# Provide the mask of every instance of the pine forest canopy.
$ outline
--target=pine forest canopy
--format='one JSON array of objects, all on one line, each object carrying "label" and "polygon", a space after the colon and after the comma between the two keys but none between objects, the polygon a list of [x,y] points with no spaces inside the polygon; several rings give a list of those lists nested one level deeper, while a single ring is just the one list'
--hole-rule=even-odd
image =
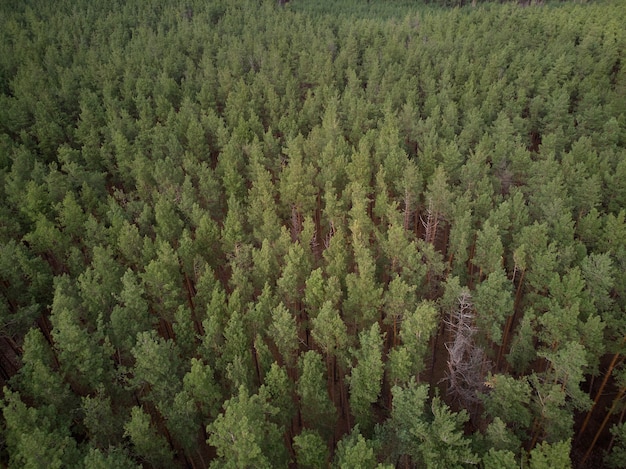
[{"label": "pine forest canopy", "polygon": [[281,6],[275,0],[6,1],[0,5],[0,374],[2,379],[0,465],[12,468],[264,468],[297,467],[510,468],[623,467],[626,463],[626,275],[626,8],[621,1],[500,4],[479,2],[331,1],[294,0]]}]

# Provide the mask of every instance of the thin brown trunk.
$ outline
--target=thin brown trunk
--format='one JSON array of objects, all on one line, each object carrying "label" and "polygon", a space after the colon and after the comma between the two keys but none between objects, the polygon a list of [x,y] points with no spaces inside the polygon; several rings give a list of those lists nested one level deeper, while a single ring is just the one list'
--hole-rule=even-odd
[{"label": "thin brown trunk", "polygon": [[540,418],[542,419],[540,420],[535,419],[532,426],[533,432],[533,437],[529,446],[527,449],[530,451],[534,448],[537,442],[541,429],[541,425],[540,425],[544,418]]},{"label": "thin brown trunk", "polygon": [[[594,401],[583,422],[576,438],[579,439],[585,431],[591,417],[593,411],[595,407],[599,401],[601,397],[605,387],[620,356],[619,352],[615,353],[609,366],[605,374],[602,382],[594,400]],[[620,346],[623,345],[626,340],[626,335],[622,340]]]},{"label": "thin brown trunk", "polygon": [[397,317],[398,316],[394,315],[393,320],[393,347],[395,348],[397,344]]},{"label": "thin brown trunk", "polygon": [[252,351],[253,359],[257,378],[259,385],[262,383],[261,371],[259,361],[259,359],[256,346],[254,345],[253,344]]},{"label": "thin brown trunk", "polygon": [[304,324],[310,324],[308,314],[302,300],[299,299],[295,302],[294,307],[297,312],[297,315],[299,335],[303,336],[302,342],[309,348],[310,346],[310,327],[303,327]]},{"label": "thin brown trunk", "polygon": [[194,288],[189,277],[186,272],[183,273],[184,277],[186,290],[187,294],[187,298],[190,309],[194,314],[195,312],[195,308],[193,300],[194,292]]},{"label": "thin brown trunk", "polygon": [[525,270],[522,270],[516,293],[513,309],[513,314],[508,318],[503,335],[502,342],[498,355],[496,366],[498,368],[500,367],[501,361],[504,353],[507,348],[507,345],[510,333],[510,330],[514,322],[519,304],[519,300],[523,281],[525,272]]},{"label": "thin brown trunk", "polygon": [[[167,427],[163,421],[159,411],[155,408],[153,408],[151,413],[155,414],[153,415],[158,415],[163,423],[163,430],[165,434],[166,439],[172,451],[176,452],[177,450],[175,443]],[[188,462],[188,459],[185,451],[183,449],[183,456],[186,462]]]},{"label": "thin brown trunk", "polygon": [[340,392],[341,408],[344,413],[347,425],[347,428],[352,428],[350,421],[350,410],[347,395],[345,383],[342,376],[340,371],[337,376],[338,376],[338,384],[340,387]]},{"label": "thin brown trunk", "polygon": [[497,358],[496,363],[496,369],[500,369],[500,365],[505,349],[506,351],[506,346],[510,329],[515,315],[515,310],[507,320],[504,331],[501,345],[499,349]]},{"label": "thin brown trunk", "polygon": [[622,387],[616,397],[613,401],[611,408],[607,413],[593,439],[585,454],[580,462],[580,467],[584,467],[586,461],[590,455],[596,443],[604,429],[615,409],[626,391],[626,387]]},{"label": "thin brown trunk", "polygon": [[56,368],[59,368],[60,364],[57,355],[51,335],[50,328],[47,317],[43,314],[41,314],[38,322],[43,333],[50,347],[53,357]]},{"label": "thin brown trunk", "polygon": [[315,259],[318,260],[321,258],[324,244],[322,225],[322,209],[321,192],[318,191],[315,215],[315,233],[314,237],[315,241],[315,247],[314,251],[315,255]]},{"label": "thin brown trunk", "polygon": [[443,321],[440,321],[436,334],[433,340],[431,355],[431,366],[429,384],[432,389],[433,383],[435,364],[436,358],[436,353],[439,337],[442,327]]},{"label": "thin brown trunk", "polygon": [[205,469],[207,468],[206,462],[205,462],[201,452],[199,448],[197,446],[196,449],[196,453],[200,459],[201,463],[202,463],[202,467]]},{"label": "thin brown trunk", "polygon": [[408,190],[408,188],[405,192],[405,196],[404,203],[405,206],[404,211],[404,228],[405,232],[408,231],[409,227],[410,219],[410,194]]},{"label": "thin brown trunk", "polygon": [[195,330],[198,335],[203,335],[203,332],[201,324],[198,320],[195,311],[195,305],[193,299],[195,293],[195,289],[187,273],[184,273],[185,284],[187,295],[188,304],[190,308],[194,325]]},{"label": "thin brown trunk", "polygon": [[450,231],[451,228],[449,223],[444,225],[444,237],[441,248],[442,257],[444,258],[448,251],[448,245],[449,241]]},{"label": "thin brown trunk", "polygon": [[[613,434],[607,449],[607,453],[610,454],[614,444],[616,436],[617,435]],[[619,420],[617,424],[618,426],[622,424],[624,417],[626,413],[626,406],[622,411],[620,415]]]},{"label": "thin brown trunk", "polygon": [[589,387],[589,392],[590,394],[593,388],[594,388],[596,377],[596,375],[592,375],[590,379],[588,389]]},{"label": "thin brown trunk", "polygon": [[418,222],[420,218],[420,213],[419,215],[418,210],[416,210],[413,218],[414,226],[414,233],[416,238],[419,238],[419,226],[420,226]]},{"label": "thin brown trunk", "polygon": [[474,241],[472,244],[470,252],[469,259],[467,260],[468,264],[469,277],[468,280],[469,283],[468,287],[473,290],[473,277],[474,265],[472,261],[475,253],[476,238],[476,234],[474,237]]},{"label": "thin brown trunk", "polygon": [[326,359],[327,363],[327,381],[330,387],[330,395],[331,401],[335,406],[335,357],[327,355]]},{"label": "thin brown trunk", "polygon": [[291,238],[294,243],[298,240],[301,231],[302,223],[302,217],[296,205],[292,205],[291,218]]},{"label": "thin brown trunk", "polygon": [[17,357],[21,357],[23,353],[22,347],[21,347],[15,342],[13,338],[9,336],[5,336],[4,339],[5,341],[9,346],[13,352]]},{"label": "thin brown trunk", "polygon": [[525,273],[526,270],[524,269],[521,274],[516,293],[514,304],[514,311],[517,310],[521,296],[521,291],[524,277]]},{"label": "thin brown trunk", "polygon": [[454,257],[454,253],[452,252],[451,252],[448,259],[448,264],[445,276],[447,278],[452,268],[452,265]]},{"label": "thin brown trunk", "polygon": [[187,465],[187,467],[191,466],[192,469],[196,469],[196,465],[193,457],[192,457],[188,455],[186,450],[183,450],[183,456]]},{"label": "thin brown trunk", "polygon": [[168,337],[166,338],[173,340],[175,340],[175,335],[172,326],[171,322],[166,320],[163,320],[164,322],[165,329]]}]

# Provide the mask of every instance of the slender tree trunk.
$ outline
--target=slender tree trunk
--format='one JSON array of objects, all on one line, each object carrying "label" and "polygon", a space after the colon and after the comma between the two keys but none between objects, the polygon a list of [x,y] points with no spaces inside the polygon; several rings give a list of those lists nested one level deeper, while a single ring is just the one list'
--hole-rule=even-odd
[{"label": "slender tree trunk", "polygon": [[451,271],[454,257],[454,254],[455,253],[451,252],[448,259],[448,265],[445,275],[446,279]]},{"label": "slender tree trunk", "polygon": [[51,336],[50,327],[47,317],[43,314],[41,314],[38,321],[41,329],[50,347],[53,357],[56,368],[60,368],[60,365],[56,351],[54,345],[53,340]]},{"label": "slender tree trunk", "polygon": [[523,269],[520,278],[516,292],[516,294],[514,304],[514,311],[516,311],[521,297],[521,291],[525,273],[526,269]]},{"label": "slender tree trunk", "polygon": [[252,348],[252,352],[253,360],[257,377],[257,378],[259,385],[262,383],[261,371],[259,361],[257,350],[256,346],[253,344]]},{"label": "slender tree trunk", "polygon": [[326,354],[327,379],[327,385],[330,396],[331,402],[335,403],[335,393],[334,388],[335,388],[334,384],[335,379],[334,378],[334,367],[332,357],[328,354]]},{"label": "slender tree trunk", "polygon": [[441,250],[442,256],[444,259],[448,252],[448,246],[451,227],[449,223],[444,224],[444,238],[442,243]]},{"label": "slender tree trunk", "polygon": [[195,314],[195,308],[193,300],[194,292],[194,288],[189,277],[186,272],[183,273],[184,277],[186,290],[188,303],[191,311]]},{"label": "slender tree trunk", "polygon": [[500,369],[500,366],[502,358],[506,349],[507,342],[510,328],[513,322],[513,318],[515,317],[515,310],[507,320],[504,331],[501,345],[499,349],[497,358],[496,363],[496,369]]},{"label": "slender tree trunk", "polygon": [[532,450],[535,446],[539,437],[539,435],[541,431],[541,425],[543,421],[543,416],[539,417],[538,417],[533,420],[532,429],[532,434],[533,436],[531,441],[530,444],[527,449],[528,451]]},{"label": "slender tree trunk", "polygon": [[596,443],[604,429],[615,409],[626,391],[626,387],[622,387],[619,391],[617,396],[613,401],[611,408],[607,413],[592,441],[585,454],[580,462],[580,466],[583,467],[586,461],[590,455]]},{"label": "slender tree trunk", "polygon": [[206,462],[205,462],[201,452],[199,448],[197,446],[196,449],[196,453],[200,459],[200,460],[202,464],[203,469],[207,469],[207,467]]},{"label": "slender tree trunk", "polygon": [[191,311],[195,329],[197,334],[203,335],[202,324],[198,321],[195,309],[195,305],[193,299],[195,293],[195,289],[189,276],[185,272],[184,275],[188,303]]},{"label": "slender tree trunk", "polygon": [[314,252],[314,257],[317,261],[321,258],[324,242],[323,244],[322,221],[322,207],[321,193],[319,190],[316,197],[316,207],[314,215],[315,231],[313,239],[315,245],[313,250]]},{"label": "slender tree trunk", "polygon": [[[156,408],[152,408],[153,412],[161,419],[163,431],[171,450],[175,453],[177,449],[174,441],[170,433],[160,412]],[[187,455],[185,450],[183,448],[183,457],[188,467],[188,460]]]},{"label": "slender tree trunk", "polygon": [[473,277],[474,265],[472,261],[474,256],[476,244],[476,234],[474,237],[474,241],[472,244],[468,261],[468,267],[469,277],[468,281],[470,290],[473,289]]},{"label": "slender tree trunk", "polygon": [[[585,431],[595,407],[599,401],[601,397],[605,387],[620,356],[620,352],[616,352],[613,357],[605,374],[602,382],[591,407],[587,414],[585,419],[582,424],[577,436],[577,441]],[[626,340],[626,335],[622,340],[620,346],[622,346]]]},{"label": "slender tree trunk", "polygon": [[352,427],[350,423],[350,412],[345,383],[340,369],[339,371],[338,376],[338,385],[340,388],[340,392],[341,408],[346,420],[347,425],[348,429]]},{"label": "slender tree trunk", "polygon": [[[613,447],[615,440],[616,436],[613,434],[610,441],[609,445],[607,449],[607,453],[611,454],[610,453]],[[626,413],[626,406],[622,411],[619,419],[617,425],[621,425],[623,421],[624,417]]]},{"label": "slender tree trunk", "polygon": [[187,467],[191,466],[192,469],[196,469],[196,465],[194,459],[190,456],[188,455],[186,450],[183,449],[183,456]]},{"label": "slender tree trunk", "polygon": [[5,336],[4,339],[5,341],[9,346],[13,352],[17,357],[21,357],[23,353],[23,349],[17,344],[11,336]]},{"label": "slender tree trunk", "polygon": [[520,298],[522,285],[525,272],[525,268],[521,274],[516,292],[513,309],[513,313],[507,320],[504,331],[502,340],[502,344],[499,351],[496,366],[498,369],[500,366],[501,360],[507,347],[507,345],[510,333],[510,330],[514,322],[516,316]]},{"label": "slender tree trunk", "polygon": [[429,384],[432,389],[433,383],[434,373],[436,358],[436,352],[441,331],[443,322],[444,321],[440,320],[433,342],[431,354],[431,366]]},{"label": "slender tree trunk", "polygon": [[596,376],[597,375],[592,375],[590,380],[589,383],[589,394],[591,393],[595,384]]},{"label": "slender tree trunk", "polygon": [[163,323],[163,325],[166,335],[166,339],[176,340],[175,339],[175,335],[173,331],[171,322],[165,319],[161,319]]},{"label": "slender tree trunk", "polygon": [[413,230],[416,238],[419,238],[419,227],[421,225],[417,222],[419,221],[421,216],[418,210],[416,209],[413,219],[414,226]]},{"label": "slender tree trunk", "polygon": [[408,190],[409,189],[405,190],[404,205],[404,226],[405,233],[409,228],[410,218],[410,194]]}]

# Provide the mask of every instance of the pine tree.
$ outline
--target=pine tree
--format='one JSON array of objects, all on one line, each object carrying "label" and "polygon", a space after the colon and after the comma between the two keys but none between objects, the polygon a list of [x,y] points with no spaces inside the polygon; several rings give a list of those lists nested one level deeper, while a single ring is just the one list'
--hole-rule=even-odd
[{"label": "pine tree", "polygon": [[399,277],[395,277],[390,282],[383,298],[384,304],[384,308],[385,322],[391,323],[393,332],[392,341],[396,345],[398,332],[398,324],[402,322],[404,317],[411,311],[415,309],[416,304],[415,285],[410,286]]},{"label": "pine tree", "polygon": [[296,455],[296,460],[299,467],[312,469],[328,465],[329,452],[325,442],[316,431],[305,429],[293,438]]},{"label": "pine tree", "polygon": [[252,467],[265,468],[287,466],[287,456],[281,442],[280,432],[276,424],[270,422],[267,417],[276,414],[277,409],[267,402],[258,394],[249,395],[244,387],[240,387],[237,394],[224,403],[224,411],[212,422],[207,427],[208,443],[216,449],[218,460],[213,464],[228,468]]},{"label": "pine tree", "polygon": [[87,430],[87,434],[92,445],[102,449],[116,446],[121,443],[121,437],[123,433],[124,417],[114,407],[110,395],[107,394],[103,387],[100,387],[93,396],[85,396],[81,398],[81,409],[84,415],[83,422]]},{"label": "pine tree", "polygon": [[159,336],[153,331],[138,333],[136,346],[132,349],[132,354],[135,359],[133,370],[132,384],[137,389],[159,408],[167,408],[181,388],[181,363],[178,348],[172,340],[166,340]]},{"label": "pine tree", "polygon": [[511,295],[510,282],[506,276],[502,268],[499,268],[488,275],[486,279],[477,286],[473,296],[473,300],[477,313],[476,320],[479,330],[484,333],[487,339],[500,345],[502,340],[502,331],[505,319],[513,313],[513,299]]},{"label": "pine tree", "polygon": [[217,415],[221,401],[221,392],[214,376],[214,372],[211,367],[200,360],[196,358],[191,358],[191,366],[183,378],[183,390],[194,399],[201,415],[205,417]]},{"label": "pine tree", "polygon": [[111,313],[110,320],[110,331],[109,336],[113,345],[117,350],[118,354],[123,353],[127,355],[134,346],[136,342],[137,333],[148,331],[157,320],[149,315],[148,304],[144,297],[145,291],[142,285],[134,272],[129,269],[124,274],[122,278],[122,289],[118,298],[118,305],[115,305]]},{"label": "pine tree", "polygon": [[387,469],[394,466],[378,464],[372,443],[364,438],[360,432],[358,425],[352,428],[351,433],[345,436],[337,445],[337,451],[335,455],[332,468],[345,469],[356,467],[371,469]]},{"label": "pine tree", "polygon": [[438,326],[439,313],[433,304],[429,302],[421,302],[416,308],[405,316],[401,325],[400,336],[403,346],[410,355],[412,363],[411,369],[412,375],[417,375],[422,372],[425,366],[427,352],[429,343]]},{"label": "pine tree", "polygon": [[142,466],[139,465],[128,455],[126,450],[115,447],[110,447],[106,452],[95,448],[91,448],[84,458],[83,463],[85,467],[89,467],[95,469],[138,469]]},{"label": "pine tree", "polygon": [[378,323],[374,323],[369,331],[365,330],[359,334],[360,349],[351,352],[357,362],[352,367],[348,381],[350,388],[350,405],[357,424],[367,432],[370,430],[373,421],[372,404],[378,400],[381,392],[383,373],[382,351],[383,341]]},{"label": "pine tree", "polygon": [[296,319],[281,302],[277,307],[272,310],[272,322],[268,329],[268,334],[273,340],[280,354],[281,362],[290,367],[294,365],[296,357],[296,353],[299,346]]},{"label": "pine tree", "polygon": [[112,366],[110,345],[101,330],[90,331],[85,328],[81,327],[80,304],[69,290],[69,278],[61,277],[57,283],[50,320],[53,327],[51,334],[58,352],[59,361],[69,379],[76,385],[90,389],[95,389],[98,385],[109,382],[112,377]]},{"label": "pine tree", "polygon": [[2,413],[5,421],[5,438],[10,457],[9,462],[12,467],[45,468],[58,468],[79,465],[80,453],[76,442],[71,436],[68,422],[60,421],[56,417],[54,408],[44,407],[39,409],[27,406],[21,399],[19,393],[11,391],[5,387],[3,391]]},{"label": "pine tree", "polygon": [[299,371],[299,377],[296,384],[296,390],[297,394],[300,398],[300,414],[304,425],[308,428],[319,431],[323,437],[328,437],[334,430],[334,425],[337,418],[335,407],[329,399],[324,377],[324,364],[320,355],[313,350],[309,350],[300,356],[298,365]]},{"label": "pine tree", "polygon": [[129,438],[132,444],[132,451],[139,457],[155,467],[172,464],[173,454],[164,436],[159,433],[152,422],[149,414],[147,414],[143,408],[135,406],[131,410],[130,420],[128,420],[124,426],[124,436]]},{"label": "pine tree", "polygon": [[551,444],[545,442],[533,449],[530,453],[529,467],[532,469],[546,469],[550,468],[559,469],[567,469],[571,467],[570,455],[571,441],[567,440],[562,441]]}]

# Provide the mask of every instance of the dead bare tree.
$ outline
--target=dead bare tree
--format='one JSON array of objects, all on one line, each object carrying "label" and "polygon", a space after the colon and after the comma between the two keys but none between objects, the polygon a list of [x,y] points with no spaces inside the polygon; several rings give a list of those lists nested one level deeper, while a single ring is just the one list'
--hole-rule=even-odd
[{"label": "dead bare tree", "polygon": [[425,231],[424,234],[424,240],[428,243],[434,244],[435,238],[437,233],[437,229],[439,221],[439,217],[437,212],[433,210],[432,206],[433,204],[431,199],[426,212],[427,216],[426,219],[420,217]]},{"label": "dead bare tree", "polygon": [[491,366],[484,353],[483,349],[477,346],[474,341],[474,336],[477,330],[474,324],[475,311],[472,305],[470,291],[464,290],[458,298],[458,306],[445,321],[451,341],[445,344],[449,354],[447,375],[445,379],[448,381],[448,395],[457,400],[461,406],[468,410],[472,418],[477,416],[481,402],[479,393],[486,390],[485,378]]}]

